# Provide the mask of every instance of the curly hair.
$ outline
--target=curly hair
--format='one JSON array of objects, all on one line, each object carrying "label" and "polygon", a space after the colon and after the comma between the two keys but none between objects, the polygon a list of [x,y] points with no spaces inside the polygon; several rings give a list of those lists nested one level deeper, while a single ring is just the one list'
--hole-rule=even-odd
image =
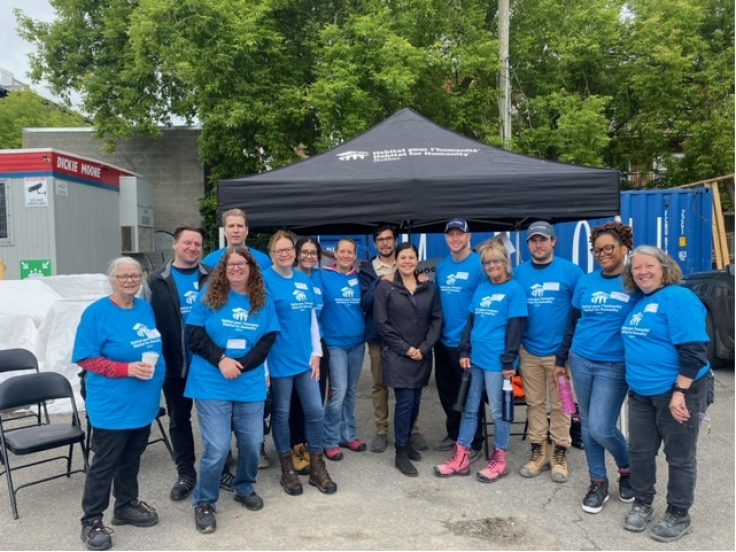
[{"label": "curly hair", "polygon": [[627,265],[624,271],[624,287],[627,291],[636,292],[640,290],[633,277],[632,269],[634,258],[638,255],[647,255],[656,259],[660,264],[663,270],[662,283],[664,287],[671,285],[679,285],[683,277],[682,270],[679,265],[666,251],[654,246],[645,245],[635,248],[630,257],[630,261]]},{"label": "curly hair", "polygon": [[202,302],[209,306],[215,311],[221,310],[227,303],[231,289],[227,276],[227,263],[233,254],[241,255],[249,265],[249,272],[246,290],[251,306],[251,314],[255,315],[266,302],[266,294],[264,280],[259,266],[255,259],[248,250],[241,246],[228,249],[208,281],[208,290]]},{"label": "curly hair", "polygon": [[505,271],[508,277],[512,277],[512,270],[510,258],[508,251],[501,240],[495,238],[482,244],[479,249],[479,253],[483,262],[491,260],[503,260]]},{"label": "curly hair", "polygon": [[634,249],[634,236],[632,227],[619,222],[611,222],[592,229],[589,240],[591,246],[595,246],[595,241],[603,235],[610,235],[621,245],[626,246],[630,252]]}]

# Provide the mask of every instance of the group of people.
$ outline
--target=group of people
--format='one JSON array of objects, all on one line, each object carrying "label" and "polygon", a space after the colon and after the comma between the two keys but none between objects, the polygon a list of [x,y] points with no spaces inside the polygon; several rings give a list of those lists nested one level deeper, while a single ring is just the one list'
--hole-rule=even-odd
[{"label": "group of people", "polygon": [[[222,215],[228,246],[201,259],[205,233],[199,226],[183,224],[174,233],[174,259],[144,280],[139,263],[128,256],[112,261],[109,274],[113,294],[92,304],[82,316],[72,358],[87,374],[87,407],[92,429],[93,458],[83,494],[82,540],[91,551],[111,548],[111,532],[102,521],[114,485],[115,504],[112,525],[154,526],[159,519],[153,507],[138,499],[138,469],[164,391],[178,476],[169,496],[178,501],[193,495],[195,528],[204,534],[215,531],[220,489],[232,490],[234,500],[251,511],[264,507],[255,485],[263,451],[267,397],[272,401],[271,428],[280,467],[280,484],[289,496],[304,493],[299,474],[325,495],[338,491],[324,460],[341,461],[344,450],[363,452],[369,447],[357,437],[356,394],[367,342],[371,366],[375,432],[369,450],[382,454],[388,447],[389,389],[394,389],[395,468],[407,477],[419,475],[415,463],[429,447],[417,424],[423,389],[428,385],[433,366],[447,434],[433,448],[453,453],[445,463],[433,467],[437,477],[471,474],[471,464],[482,456],[484,397],[494,424],[494,448],[476,479],[488,484],[508,475],[509,423],[502,414],[503,383],[520,372],[526,398],[530,457],[518,473],[532,478],[549,469],[553,482],[566,483],[571,417],[562,408],[557,377],[571,375],[575,387],[591,484],[581,504],[586,513],[600,513],[609,495],[604,451],[608,450],[618,466],[618,497],[634,504],[623,525],[628,531],[643,531],[654,517],[655,459],[662,440],[669,465],[667,511],[650,536],[669,543],[693,530],[688,511],[694,500],[698,423],[707,406],[710,369],[706,356],[705,311],[696,296],[679,286],[680,268],[663,250],[648,246],[634,248],[632,228],[616,222],[593,229],[590,249],[601,269],[585,276],[578,266],[554,255],[556,239],[553,227],[542,220],[531,224],[526,237],[532,259],[513,269],[510,255],[500,239],[482,244],[477,253],[471,248],[471,230],[466,220],[451,219],[444,228],[450,254],[438,264],[432,280],[418,272],[419,254],[413,243],[399,243],[396,227],[380,225],[373,234],[379,255],[356,266],[357,244],[349,239],[338,241],[334,264],[320,268],[320,242],[279,231],[269,241],[269,256],[247,247],[248,221],[245,212],[235,208]],[[195,405],[204,449],[197,472],[191,418]],[[617,427],[619,411],[629,392],[629,442]],[[463,412],[453,409],[464,375],[471,377]],[[237,473],[228,472],[233,433],[237,444]]]}]

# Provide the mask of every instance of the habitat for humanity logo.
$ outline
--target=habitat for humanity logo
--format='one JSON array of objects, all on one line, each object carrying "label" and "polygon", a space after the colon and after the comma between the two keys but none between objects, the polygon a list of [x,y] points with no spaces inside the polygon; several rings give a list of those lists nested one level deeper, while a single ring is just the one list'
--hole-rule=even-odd
[{"label": "habitat for humanity logo", "polygon": [[355,293],[353,289],[348,286],[346,286],[341,289],[342,295],[342,296],[346,298],[350,298],[354,297]]},{"label": "habitat for humanity logo", "polygon": [[150,332],[150,331],[146,325],[140,323],[136,323],[133,328],[140,337],[147,337]]},{"label": "habitat for humanity logo", "polygon": [[298,301],[303,302],[307,300],[307,296],[305,292],[301,290],[298,289],[293,292],[294,298]]},{"label": "habitat for humanity logo", "polygon": [[643,319],[643,314],[641,313],[636,313],[631,317],[630,324],[632,326],[638,326],[639,324]]},{"label": "habitat for humanity logo", "polygon": [[249,317],[249,314],[247,310],[242,308],[236,308],[232,310],[233,314],[234,315],[232,315],[235,320],[243,321],[247,321]]},{"label": "habitat for humanity logo", "polygon": [[450,286],[454,286],[457,280],[456,274],[449,274],[446,280],[447,285]]},{"label": "habitat for humanity logo", "polygon": [[188,305],[192,305],[195,301],[198,295],[198,292],[190,290],[184,294],[184,296]]},{"label": "habitat for humanity logo", "polygon": [[542,297],[544,293],[544,286],[540,284],[536,284],[530,287],[531,291],[533,297]]},{"label": "habitat for humanity logo", "polygon": [[607,293],[603,292],[596,292],[592,294],[591,299],[591,303],[596,304],[603,304],[607,303],[609,296]]},{"label": "habitat for humanity logo", "polygon": [[493,297],[489,296],[486,296],[481,299],[480,306],[484,308],[490,307],[492,305],[493,301]]},{"label": "habitat for humanity logo", "polygon": [[365,151],[349,151],[342,153],[336,154],[339,160],[342,161],[359,160],[357,159],[363,160],[371,154]]}]

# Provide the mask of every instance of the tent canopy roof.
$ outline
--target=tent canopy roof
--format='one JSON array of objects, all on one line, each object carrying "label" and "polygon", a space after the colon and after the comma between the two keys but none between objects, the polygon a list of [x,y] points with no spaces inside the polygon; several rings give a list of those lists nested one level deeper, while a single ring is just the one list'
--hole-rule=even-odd
[{"label": "tent canopy roof", "polygon": [[388,222],[414,232],[442,232],[447,219],[458,217],[468,220],[474,231],[504,230],[522,228],[538,218],[554,222],[616,216],[620,208],[619,175],[617,171],[566,164],[529,157],[486,145],[448,130],[405,108],[361,135],[323,153],[288,167],[247,177],[221,181],[218,196],[220,213],[235,207],[247,211],[251,231],[272,232],[280,228],[287,228],[298,234],[370,234],[377,224]]}]

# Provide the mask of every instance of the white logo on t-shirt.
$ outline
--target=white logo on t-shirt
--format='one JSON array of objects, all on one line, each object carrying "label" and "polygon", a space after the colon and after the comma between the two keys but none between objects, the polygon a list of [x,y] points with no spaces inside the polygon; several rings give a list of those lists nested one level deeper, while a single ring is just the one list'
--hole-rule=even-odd
[{"label": "white logo on t-shirt", "polygon": [[198,295],[199,294],[195,291],[189,291],[184,294],[184,296],[186,300],[186,304],[191,305],[194,303]]},{"label": "white logo on t-shirt", "polygon": [[140,337],[147,337],[149,331],[148,327],[143,324],[139,323],[136,323],[133,328]]},{"label": "white logo on t-shirt", "polygon": [[534,284],[536,285],[531,286],[532,294],[532,296],[537,297],[542,297],[544,293],[544,289],[543,285],[539,284]]},{"label": "white logo on t-shirt", "polygon": [[486,296],[481,299],[480,306],[485,308],[491,306],[493,302],[493,298],[490,296]]},{"label": "white logo on t-shirt", "polygon": [[447,285],[450,286],[454,286],[456,282],[457,279],[455,274],[449,274],[446,280]]},{"label": "white logo on t-shirt", "polygon": [[246,309],[240,308],[236,308],[232,310],[233,314],[233,318],[236,320],[245,321],[247,321],[249,317],[249,313]]},{"label": "white logo on t-shirt", "polygon": [[643,314],[641,313],[637,313],[632,316],[630,323],[631,326],[638,326],[638,325],[643,319]]},{"label": "white logo on t-shirt", "polygon": [[592,294],[591,301],[591,303],[596,304],[606,303],[609,297],[607,293],[599,291]]},{"label": "white logo on t-shirt", "polygon": [[292,293],[297,301],[303,302],[307,300],[307,294],[300,290],[296,290]]},{"label": "white logo on t-shirt", "polygon": [[341,289],[342,295],[343,297],[350,298],[354,297],[355,293],[354,291],[351,287],[347,286]]}]

